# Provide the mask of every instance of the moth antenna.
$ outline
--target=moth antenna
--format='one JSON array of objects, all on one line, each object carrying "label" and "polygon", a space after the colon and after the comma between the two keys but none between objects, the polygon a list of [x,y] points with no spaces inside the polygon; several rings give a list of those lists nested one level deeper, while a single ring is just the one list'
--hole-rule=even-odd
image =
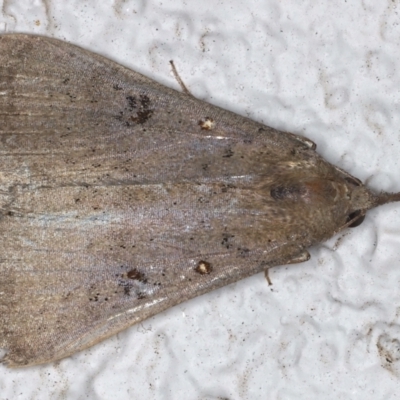
[{"label": "moth antenna", "polygon": [[353,190],[352,197],[352,203],[354,210],[358,210],[357,209],[366,211],[370,209],[387,203],[400,201],[400,192],[392,193],[383,192],[377,193],[369,189],[364,186],[359,186]]},{"label": "moth antenna", "polygon": [[170,62],[174,76],[177,81],[181,87],[182,91],[187,94],[193,97],[194,97],[191,93],[187,88],[180,76],[177,70],[173,61],[174,60],[170,60]]},{"label": "moth antenna", "polygon": [[376,198],[376,202],[375,205],[377,206],[382,205],[388,203],[400,201],[400,192],[394,193],[389,193],[383,192],[379,194],[378,194]]}]

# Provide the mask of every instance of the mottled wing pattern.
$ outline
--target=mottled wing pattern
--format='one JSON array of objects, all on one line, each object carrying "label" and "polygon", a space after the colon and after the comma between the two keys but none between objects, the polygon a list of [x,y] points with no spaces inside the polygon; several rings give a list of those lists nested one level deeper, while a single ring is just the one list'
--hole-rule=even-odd
[{"label": "mottled wing pattern", "polygon": [[[279,198],[279,176],[290,170],[303,168],[306,160],[309,176],[315,174],[318,157],[305,141],[292,135],[282,133],[172,90],[106,59],[71,45],[51,39],[24,35],[0,36],[0,212],[0,346],[7,351],[5,362],[12,366],[30,365],[47,362],[67,356],[169,307],[277,264],[288,262],[311,242],[306,234],[308,219],[292,221],[286,211],[279,208],[270,192]],[[288,222],[293,228],[290,232],[284,227]]]}]

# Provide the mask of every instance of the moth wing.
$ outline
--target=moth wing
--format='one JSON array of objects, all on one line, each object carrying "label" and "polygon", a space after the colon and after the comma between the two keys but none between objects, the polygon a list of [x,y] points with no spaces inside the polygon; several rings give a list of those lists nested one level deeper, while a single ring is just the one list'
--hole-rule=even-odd
[{"label": "moth wing", "polygon": [[4,360],[9,366],[25,366],[53,361],[75,353],[131,325],[183,301],[258,272],[269,266],[287,263],[301,252],[303,245],[289,241],[276,210],[263,189],[276,171],[276,165],[291,165],[309,146],[292,135],[279,132],[164,87],[113,62],[66,43],[47,38],[23,35],[0,36],[0,107],[3,116],[0,136],[2,157],[0,176],[0,255],[0,346],[8,352]]}]

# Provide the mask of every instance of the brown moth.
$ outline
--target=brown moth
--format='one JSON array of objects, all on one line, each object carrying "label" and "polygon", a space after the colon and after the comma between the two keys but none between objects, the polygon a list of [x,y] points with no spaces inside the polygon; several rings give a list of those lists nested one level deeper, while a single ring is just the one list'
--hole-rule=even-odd
[{"label": "brown moth", "polygon": [[375,194],[350,175],[322,159],[315,151],[315,144],[306,138],[279,131],[168,88],[102,57],[64,42],[44,37],[12,34],[0,36],[0,108],[2,113],[1,134],[0,211],[0,346],[6,353],[3,362],[12,367],[35,365],[60,359],[90,346],[140,321],[181,302],[277,265],[304,261],[309,258],[307,247],[325,240],[345,228],[360,223],[368,209],[387,202],[400,200],[400,194]]}]

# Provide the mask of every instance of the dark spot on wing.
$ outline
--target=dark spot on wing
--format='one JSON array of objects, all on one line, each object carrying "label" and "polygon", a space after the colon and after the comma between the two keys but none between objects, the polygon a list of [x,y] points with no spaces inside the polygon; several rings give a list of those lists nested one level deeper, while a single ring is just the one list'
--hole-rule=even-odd
[{"label": "dark spot on wing", "polygon": [[235,189],[236,187],[235,185],[231,184],[225,184],[227,185],[222,185],[221,188],[221,192],[224,193],[228,192],[229,189]]},{"label": "dark spot on wing", "polygon": [[133,111],[137,107],[136,98],[135,96],[127,96],[126,99],[128,102],[129,107],[129,111]]},{"label": "dark spot on wing", "polygon": [[202,261],[199,261],[195,269],[196,272],[202,275],[209,274],[211,273],[213,269],[210,263],[206,261],[200,260]]},{"label": "dark spot on wing", "polygon": [[240,246],[237,250],[239,258],[240,257],[245,258],[249,256],[250,254],[250,250],[247,248],[240,248]]},{"label": "dark spot on wing", "polygon": [[119,266],[124,270],[128,269],[127,272],[119,272],[114,275],[117,277],[117,285],[123,289],[124,296],[135,296],[139,299],[142,299],[146,297],[145,289],[148,283],[148,279],[145,273],[136,268],[130,268],[124,265]]},{"label": "dark spot on wing", "polygon": [[300,197],[305,194],[305,188],[301,185],[294,184],[292,185],[279,185],[272,188],[270,192],[271,196],[274,200],[283,200],[287,199],[292,200],[296,200]]},{"label": "dark spot on wing", "polygon": [[131,120],[139,124],[144,124],[151,116],[153,111],[151,110],[145,110],[143,111],[138,111],[137,113],[137,117],[131,117]]},{"label": "dark spot on wing", "polygon": [[224,153],[223,158],[229,158],[233,156],[234,154],[234,153],[231,148],[227,148]]},{"label": "dark spot on wing", "polygon": [[[143,124],[150,119],[154,111],[151,106],[151,101],[149,97],[144,94],[138,95],[140,96],[129,95],[125,97],[127,104],[123,111],[120,111],[117,115],[113,115],[115,119],[122,122],[124,125],[129,127],[133,123],[139,124]],[[120,90],[115,87],[114,87],[115,90]]]},{"label": "dark spot on wing", "polygon": [[198,121],[198,124],[201,128],[201,130],[211,130],[215,127],[215,123],[213,119],[209,117],[205,117],[204,119]]},{"label": "dark spot on wing", "polygon": [[127,276],[128,278],[133,280],[137,280],[144,283],[147,283],[147,280],[144,273],[140,271],[135,268],[134,268],[127,272]]},{"label": "dark spot on wing", "polygon": [[223,233],[222,237],[222,241],[221,243],[226,249],[230,249],[231,248],[233,244],[232,245],[232,240],[234,237],[234,235],[227,233]]},{"label": "dark spot on wing", "polygon": [[[151,102],[148,96],[146,95],[140,95],[139,98],[139,106],[135,117],[133,116],[132,115],[130,119],[138,124],[143,124],[150,119],[152,115],[154,110],[149,106],[151,106]],[[135,103],[135,109],[136,107],[136,101]]]}]

